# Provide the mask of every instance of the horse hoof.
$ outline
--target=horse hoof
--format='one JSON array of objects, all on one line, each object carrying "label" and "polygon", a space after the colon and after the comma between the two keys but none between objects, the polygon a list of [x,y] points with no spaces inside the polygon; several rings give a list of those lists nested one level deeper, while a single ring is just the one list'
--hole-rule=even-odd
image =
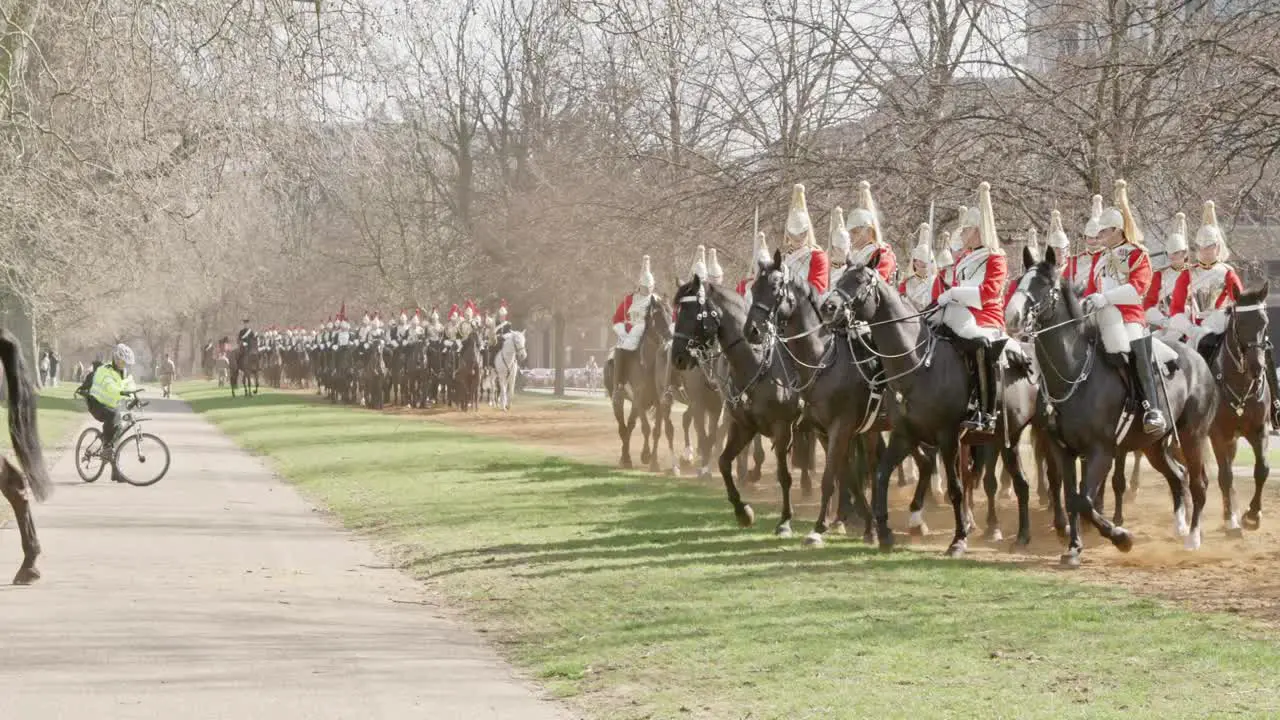
[{"label": "horse hoof", "polygon": [[806,547],[820,548],[825,545],[825,541],[822,535],[816,532],[812,532],[805,536],[803,543]]},{"label": "horse hoof", "polygon": [[1112,519],[1112,524],[1116,526],[1122,526],[1124,523],[1123,515],[1115,514]]},{"label": "horse hoof", "polygon": [[1244,539],[1244,530],[1240,527],[1227,527],[1225,530],[1226,537],[1230,539]]},{"label": "horse hoof", "polygon": [[908,534],[913,537],[923,537],[927,535],[929,531],[927,525],[922,522],[918,525],[908,527]]},{"label": "horse hoof", "polygon": [[624,457],[620,462],[621,467],[624,469],[633,469],[633,464],[630,458]]},{"label": "horse hoof", "polygon": [[1055,532],[1059,540],[1064,541],[1068,540],[1068,533],[1066,527],[1055,527]]},{"label": "horse hoof", "polygon": [[699,472],[698,476],[697,476],[699,480],[710,480],[713,478],[713,474],[711,470],[705,468]]},{"label": "horse hoof", "polygon": [[872,531],[866,531],[863,535],[863,543],[869,546],[875,544],[876,540],[876,534]]},{"label": "horse hoof", "polygon": [[881,552],[892,552],[895,542],[894,534],[890,530],[880,534],[879,541],[879,548]]},{"label": "horse hoof", "polygon": [[1189,551],[1196,551],[1200,549],[1201,545],[1201,532],[1199,528],[1196,528],[1188,533],[1184,540],[1184,548]]},{"label": "horse hoof", "polygon": [[813,496],[814,492],[813,488],[810,486],[806,487],[801,487],[801,496],[807,498]]},{"label": "horse hoof", "polygon": [[1180,509],[1174,512],[1174,529],[1176,537],[1187,537],[1190,531],[1186,518],[1185,509]]},{"label": "horse hoof", "polygon": [[681,477],[681,471],[680,466],[677,464],[672,466],[671,472],[672,477]]},{"label": "horse hoof", "polygon": [[1119,526],[1113,528],[1111,540],[1114,546],[1120,551],[1124,553],[1131,552],[1133,545],[1133,534]]},{"label": "horse hoof", "polygon": [[848,537],[854,538],[859,537],[854,525],[845,523],[843,528],[844,534]]},{"label": "horse hoof", "polygon": [[1081,556],[1079,550],[1072,550],[1060,556],[1060,566],[1064,568],[1075,569],[1080,567],[1081,563]]},{"label": "horse hoof", "polygon": [[1029,534],[1019,534],[1012,547],[1012,551],[1021,551],[1027,549],[1031,543],[1031,539]]},{"label": "horse hoof", "polygon": [[1245,529],[1255,531],[1260,528],[1260,513],[1248,512],[1242,517],[1242,523]]},{"label": "horse hoof", "polygon": [[754,523],[754,513],[750,505],[744,505],[734,512],[740,527],[747,528],[752,527]]},{"label": "horse hoof", "polygon": [[20,568],[13,579],[13,585],[31,585],[42,577],[40,573],[35,567],[29,568]]},{"label": "horse hoof", "polygon": [[774,533],[777,538],[786,539],[793,537],[793,531],[788,523],[783,523],[776,528]]},{"label": "horse hoof", "polygon": [[964,555],[967,549],[967,543],[963,540],[955,540],[948,548],[945,553],[945,556],[951,558],[958,558]]},{"label": "horse hoof", "polygon": [[840,534],[846,532],[847,528],[846,523],[842,520],[836,520],[829,529],[829,532]]},{"label": "horse hoof", "polygon": [[991,542],[1001,542],[1004,538],[1002,531],[996,527],[988,528],[984,535],[984,540]]}]

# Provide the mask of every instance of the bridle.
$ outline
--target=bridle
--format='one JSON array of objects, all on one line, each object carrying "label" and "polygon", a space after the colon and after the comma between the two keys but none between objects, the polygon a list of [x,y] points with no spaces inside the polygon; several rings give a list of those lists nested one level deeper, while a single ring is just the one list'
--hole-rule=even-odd
[{"label": "bridle", "polygon": [[[1240,337],[1238,318],[1241,313],[1265,311],[1265,305],[1260,302],[1246,306],[1237,306],[1232,309],[1229,321],[1229,327],[1225,341],[1225,355],[1229,358],[1235,370],[1249,379],[1249,383],[1242,394],[1236,392],[1220,368],[1216,373],[1216,377],[1230,397],[1230,404],[1238,417],[1243,415],[1247,403],[1251,400],[1260,400],[1264,385],[1263,371],[1255,373],[1249,368],[1247,354],[1251,351],[1256,353],[1264,350],[1267,344],[1265,313],[1261,333],[1246,344]],[[1265,368],[1265,363],[1260,363],[1261,368]]]},{"label": "bridle", "polygon": [[[1034,343],[1040,336],[1086,320],[1090,315],[1084,315],[1045,327],[1039,327],[1044,317],[1052,317],[1063,295],[1061,280],[1054,280],[1048,293],[1043,300],[1037,301],[1031,293],[1021,288],[1015,292],[1023,294],[1026,319],[1024,334]],[[1042,357],[1043,364],[1055,377],[1059,381],[1067,386],[1066,393],[1059,397],[1052,396],[1048,389],[1048,383],[1039,383],[1040,393],[1053,405],[1063,403],[1070,399],[1090,375],[1097,355],[1095,342],[1086,343],[1085,358],[1080,372],[1074,379],[1066,377],[1060,369],[1056,367],[1047,353]]]},{"label": "bridle", "polygon": [[730,406],[739,406],[745,402],[747,392],[756,385],[767,372],[772,362],[772,347],[768,349],[762,358],[756,373],[741,389],[735,389],[728,369],[722,374],[716,371],[716,361],[738,345],[747,342],[741,334],[721,350],[717,348],[718,338],[722,315],[719,309],[708,304],[705,289],[700,289],[697,294],[678,297],[675,302],[678,306],[697,305],[695,318],[697,335],[691,335],[680,331],[678,324],[672,331],[673,339],[684,340],[686,352],[692,357],[710,385],[722,389],[722,395]]}]

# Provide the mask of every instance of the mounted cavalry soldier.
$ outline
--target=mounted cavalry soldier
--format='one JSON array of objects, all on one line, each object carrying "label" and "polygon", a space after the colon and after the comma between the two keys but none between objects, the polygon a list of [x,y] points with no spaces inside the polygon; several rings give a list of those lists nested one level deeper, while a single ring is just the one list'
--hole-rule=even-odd
[{"label": "mounted cavalry soldier", "polygon": [[[932,294],[934,298],[953,285],[954,267],[955,263],[954,256],[959,253],[959,248],[953,247],[958,241],[959,233],[957,232],[954,241],[952,234],[944,231],[940,238],[941,249],[935,259],[936,270]],[[967,208],[960,206],[960,217],[967,213]]]},{"label": "mounted cavalry soldier", "polygon": [[438,311],[438,307],[433,306],[429,320],[426,324],[428,339],[432,341],[442,340],[444,337],[445,327],[441,321]]},{"label": "mounted cavalry soldier", "polygon": [[884,240],[880,222],[880,214],[872,195],[869,182],[861,181],[859,188],[859,199],[860,207],[854,209],[849,213],[846,225],[852,248],[848,262],[852,266],[864,266],[878,253],[879,261],[875,269],[886,282],[891,283],[897,270],[896,257],[890,245]]},{"label": "mounted cavalry soldier", "polygon": [[444,330],[444,335],[447,341],[447,346],[451,345],[453,341],[460,339],[461,327],[463,323],[461,312],[456,302],[451,307],[447,315],[447,323]]},{"label": "mounted cavalry soldier", "polygon": [[912,274],[899,285],[899,292],[917,312],[924,310],[932,303],[935,282],[934,261],[931,245],[931,231],[928,223],[921,223],[918,232],[918,243],[912,253]]},{"label": "mounted cavalry soldier", "polygon": [[783,246],[783,263],[793,275],[804,278],[820,297],[829,288],[829,268],[827,255],[816,243],[813,228],[807,208],[804,185],[796,184],[793,188],[792,204],[785,226]]},{"label": "mounted cavalry soldier", "polygon": [[613,377],[618,378],[614,390],[615,397],[619,397],[623,391],[625,383],[623,379],[627,377],[627,363],[634,361],[642,361],[642,357],[636,352],[645,329],[645,321],[655,285],[655,279],[651,272],[650,258],[647,254],[642,257],[642,269],[638,279],[636,291],[627,295],[617,307],[613,317],[613,329],[618,338],[612,358],[614,364]]},{"label": "mounted cavalry soldier", "polygon": [[713,285],[722,285],[724,278],[724,271],[718,260],[717,251],[715,248],[708,249],[707,272],[706,281]]},{"label": "mounted cavalry soldier", "polygon": [[753,253],[749,265],[749,270],[747,276],[737,284],[736,293],[745,299],[747,307],[751,305],[751,294],[750,289],[755,280],[760,264],[771,262],[772,256],[768,249],[766,235],[762,232],[757,232],[753,242]]},{"label": "mounted cavalry soldier", "polygon": [[845,226],[845,219],[842,207],[837,206],[831,213],[829,221],[829,237],[828,256],[830,261],[829,276],[829,286],[834,288],[847,268],[852,250],[852,244],[849,232]]},{"label": "mounted cavalry soldier", "polygon": [[1065,272],[1070,259],[1069,247],[1070,242],[1062,223],[1062,216],[1060,211],[1052,210],[1049,228],[1049,232],[1046,238],[1046,246],[1054,250],[1054,255],[1059,273]]},{"label": "mounted cavalry soldier", "polygon": [[1101,195],[1092,195],[1091,213],[1084,230],[1084,249],[1078,254],[1072,257],[1067,266],[1067,275],[1072,284],[1084,289],[1092,278],[1094,270],[1102,251],[1098,241],[1098,235],[1100,231],[1100,220],[1103,210],[1103,199]]},{"label": "mounted cavalry soldier", "polygon": [[[1196,266],[1183,271],[1176,282],[1171,302],[1169,329],[1185,334],[1212,366],[1214,357],[1228,324],[1228,312],[1243,291],[1243,285],[1236,271],[1226,262],[1230,255],[1224,236],[1217,221],[1214,201],[1206,201],[1203,206],[1202,225],[1194,240],[1198,262]],[[1273,428],[1280,427],[1280,396],[1277,392],[1276,366],[1273,347],[1268,343],[1265,347],[1265,372],[1272,403],[1270,413]]]},{"label": "mounted cavalry soldier", "polygon": [[996,233],[988,183],[984,182],[979,185],[978,206],[967,210],[961,218],[957,231],[963,247],[954,267],[953,285],[936,296],[935,300],[942,311],[935,316],[959,338],[977,342],[976,362],[979,403],[972,416],[962,424],[966,429],[993,434],[995,426],[997,364],[1008,338],[1004,330],[1004,287],[1007,276],[1007,260]]},{"label": "mounted cavalry soldier", "polygon": [[1086,288],[1083,308],[1086,313],[1095,312],[1103,346],[1107,353],[1118,357],[1134,372],[1141,395],[1144,433],[1163,436],[1168,424],[1159,407],[1159,398],[1154,366],[1152,338],[1147,330],[1144,300],[1150,285],[1152,272],[1150,257],[1143,243],[1143,237],[1133,218],[1127,196],[1127,184],[1122,179],[1115,182],[1115,206],[1102,211],[1097,223],[1099,254],[1093,264],[1094,271]]},{"label": "mounted cavalry soldier", "polygon": [[505,339],[506,334],[510,332],[512,328],[509,318],[509,308],[504,298],[500,303],[497,313],[497,323],[495,332],[500,341]]},{"label": "mounted cavalry soldier", "polygon": [[1166,267],[1154,273],[1150,287],[1144,300],[1147,322],[1159,338],[1167,342],[1182,340],[1182,333],[1169,328],[1172,302],[1175,287],[1179,278],[1187,268],[1186,262],[1189,254],[1187,236],[1186,213],[1179,212],[1175,216],[1173,231],[1164,243],[1168,263]]}]

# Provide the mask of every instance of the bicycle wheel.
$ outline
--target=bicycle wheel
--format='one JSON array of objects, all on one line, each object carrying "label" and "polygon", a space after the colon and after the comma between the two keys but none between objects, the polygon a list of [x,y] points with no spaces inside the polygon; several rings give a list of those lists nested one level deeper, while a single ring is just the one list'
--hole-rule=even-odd
[{"label": "bicycle wheel", "polygon": [[75,449],[76,468],[79,475],[85,483],[95,482],[101,475],[105,467],[105,463],[101,453],[102,448],[101,433],[97,428],[89,427],[82,432],[77,441]]},{"label": "bicycle wheel", "polygon": [[165,476],[170,464],[170,453],[165,443],[157,436],[147,433],[139,433],[126,439],[116,447],[116,466],[125,481],[135,486],[142,487],[153,485]]}]

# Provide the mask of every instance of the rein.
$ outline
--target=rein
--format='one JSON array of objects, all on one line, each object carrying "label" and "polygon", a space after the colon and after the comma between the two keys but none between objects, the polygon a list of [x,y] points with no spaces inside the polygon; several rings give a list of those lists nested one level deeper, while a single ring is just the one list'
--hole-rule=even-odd
[{"label": "rein", "polygon": [[1234,307],[1231,312],[1230,331],[1224,342],[1225,355],[1230,358],[1235,370],[1249,379],[1249,383],[1242,394],[1236,392],[1224,370],[1215,373],[1217,379],[1230,397],[1230,405],[1238,418],[1243,415],[1247,404],[1251,401],[1261,402],[1265,384],[1263,374],[1250,372],[1245,355],[1249,350],[1262,347],[1265,341],[1256,341],[1245,344],[1239,337],[1238,317],[1240,313],[1265,310],[1265,304],[1256,303],[1251,305]]},{"label": "rein", "polygon": [[[1052,406],[1067,402],[1090,375],[1097,358],[1096,342],[1087,342],[1085,356],[1080,373],[1073,379],[1067,378],[1046,353],[1044,359],[1044,364],[1053,374],[1057,380],[1067,386],[1066,393],[1059,397],[1055,397],[1050,393],[1046,383],[1039,383],[1039,392]],[[1055,283],[1048,297],[1044,302],[1036,302],[1029,293],[1025,293],[1028,305],[1028,328],[1024,328],[1024,334],[1034,343],[1040,336],[1089,319],[1095,313],[1089,313],[1039,329],[1035,326],[1042,314],[1053,310],[1061,296],[1061,287]]]}]

